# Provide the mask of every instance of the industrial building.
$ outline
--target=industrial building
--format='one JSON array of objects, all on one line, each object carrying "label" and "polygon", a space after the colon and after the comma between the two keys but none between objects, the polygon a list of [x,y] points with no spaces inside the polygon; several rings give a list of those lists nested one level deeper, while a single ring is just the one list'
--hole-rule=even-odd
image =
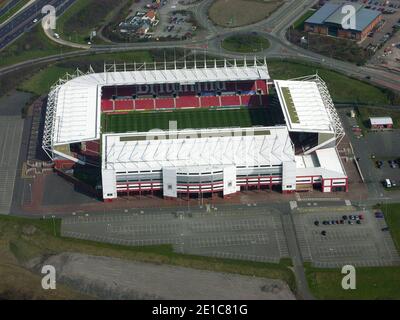
[{"label": "industrial building", "polygon": [[344,132],[325,83],[317,75],[293,80],[271,80],[265,60],[260,62],[255,60],[250,64],[224,63],[220,66],[215,60],[213,66],[206,62],[189,67],[166,66],[160,68],[143,65],[130,69],[128,65],[106,67],[103,73],[78,73],[54,85],[49,94],[43,141],[43,148],[52,159],[57,170],[73,170],[75,165],[101,168],[101,188],[104,199],[110,201],[120,195],[147,194],[159,194],[165,198],[211,195],[228,196],[249,188],[277,190],[286,193],[316,189],[325,192],[348,191],[348,178],[335,146],[344,137]]},{"label": "industrial building", "polygon": [[[326,3],[309,18],[305,21],[304,26],[305,31],[341,38],[353,40],[360,42],[364,40],[368,35],[378,24],[382,19],[382,14],[378,11],[364,8],[362,4],[351,2],[353,3],[346,3],[342,4],[334,3]],[[344,5],[350,5],[354,7],[355,11],[355,29],[346,29],[342,27],[342,22],[346,14],[341,12]]]},{"label": "industrial building", "polygon": [[371,129],[392,129],[393,127],[393,121],[391,117],[370,117],[370,119],[369,120]]}]

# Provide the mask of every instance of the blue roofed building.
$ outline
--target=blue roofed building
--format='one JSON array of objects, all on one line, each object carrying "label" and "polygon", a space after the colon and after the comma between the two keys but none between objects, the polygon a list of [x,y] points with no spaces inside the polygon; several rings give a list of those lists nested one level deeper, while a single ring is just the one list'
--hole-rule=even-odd
[{"label": "blue roofed building", "polygon": [[[305,31],[342,38],[354,40],[359,42],[364,40],[368,33],[372,31],[382,19],[381,12],[374,10],[364,8],[363,4],[353,3],[345,3],[341,4],[335,3],[326,3],[309,18],[305,21],[304,25]],[[345,19],[348,12],[341,12],[344,5],[350,5],[354,7],[355,11],[355,26],[351,28],[344,27],[342,23],[347,20]]]}]

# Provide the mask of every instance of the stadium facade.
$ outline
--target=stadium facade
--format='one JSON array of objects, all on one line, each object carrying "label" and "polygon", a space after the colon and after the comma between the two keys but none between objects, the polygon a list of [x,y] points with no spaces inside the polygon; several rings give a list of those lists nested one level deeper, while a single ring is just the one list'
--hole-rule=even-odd
[{"label": "stadium facade", "polygon": [[178,68],[175,62],[171,67],[166,64],[160,68],[143,65],[131,68],[127,65],[119,66],[106,66],[103,73],[76,73],[58,81],[49,92],[43,140],[43,148],[54,162],[56,170],[70,170],[76,167],[101,168],[101,187],[104,200],[110,200],[124,194],[160,193],[166,198],[174,198],[184,195],[218,194],[227,196],[248,188],[267,189],[277,189],[285,193],[318,189],[323,192],[348,191],[348,178],[336,148],[344,132],[325,83],[316,75],[292,80],[270,80],[266,61],[250,63],[245,62],[240,65],[224,61],[222,66],[216,62]]}]

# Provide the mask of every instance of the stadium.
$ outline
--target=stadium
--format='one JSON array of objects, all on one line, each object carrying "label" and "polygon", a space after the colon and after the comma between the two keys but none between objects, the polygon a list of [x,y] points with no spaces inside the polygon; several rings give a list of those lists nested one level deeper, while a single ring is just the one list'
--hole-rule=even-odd
[{"label": "stadium", "polygon": [[79,71],[60,80],[52,87],[48,97],[42,147],[53,161],[56,170],[66,172],[98,168],[102,178],[97,186],[106,202],[121,195],[156,194],[166,198],[209,196],[217,195],[225,197],[247,189],[267,189],[287,193],[316,190],[323,192],[348,191],[348,179],[336,147],[345,134],[326,86],[318,75],[289,80],[270,80],[266,60],[250,62],[206,61],[178,67],[176,62],[151,67],[147,65],[105,65],[102,73]]}]

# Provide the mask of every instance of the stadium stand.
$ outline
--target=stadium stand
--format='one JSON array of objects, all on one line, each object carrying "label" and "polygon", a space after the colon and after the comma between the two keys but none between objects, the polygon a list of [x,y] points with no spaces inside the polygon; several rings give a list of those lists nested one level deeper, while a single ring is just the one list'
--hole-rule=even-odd
[{"label": "stadium stand", "polygon": [[101,111],[104,112],[114,111],[114,104],[113,100],[102,100],[101,103]]},{"label": "stadium stand", "polygon": [[196,108],[200,106],[199,102],[199,98],[194,96],[181,96],[176,99],[176,108]]},{"label": "stadium stand", "polygon": [[149,110],[154,109],[154,104],[155,104],[154,100],[156,99],[138,99],[134,100],[134,109],[139,110]]},{"label": "stadium stand", "polygon": [[116,111],[121,110],[132,110],[134,109],[133,100],[115,100],[115,109]]},{"label": "stadium stand", "polygon": [[168,109],[175,108],[175,103],[174,98],[157,98],[159,99],[155,99],[156,105],[156,109]]},{"label": "stadium stand", "polygon": [[213,107],[217,107],[221,106],[221,103],[219,97],[213,96],[209,96],[207,97],[201,97],[200,100],[201,107],[206,108]]}]

